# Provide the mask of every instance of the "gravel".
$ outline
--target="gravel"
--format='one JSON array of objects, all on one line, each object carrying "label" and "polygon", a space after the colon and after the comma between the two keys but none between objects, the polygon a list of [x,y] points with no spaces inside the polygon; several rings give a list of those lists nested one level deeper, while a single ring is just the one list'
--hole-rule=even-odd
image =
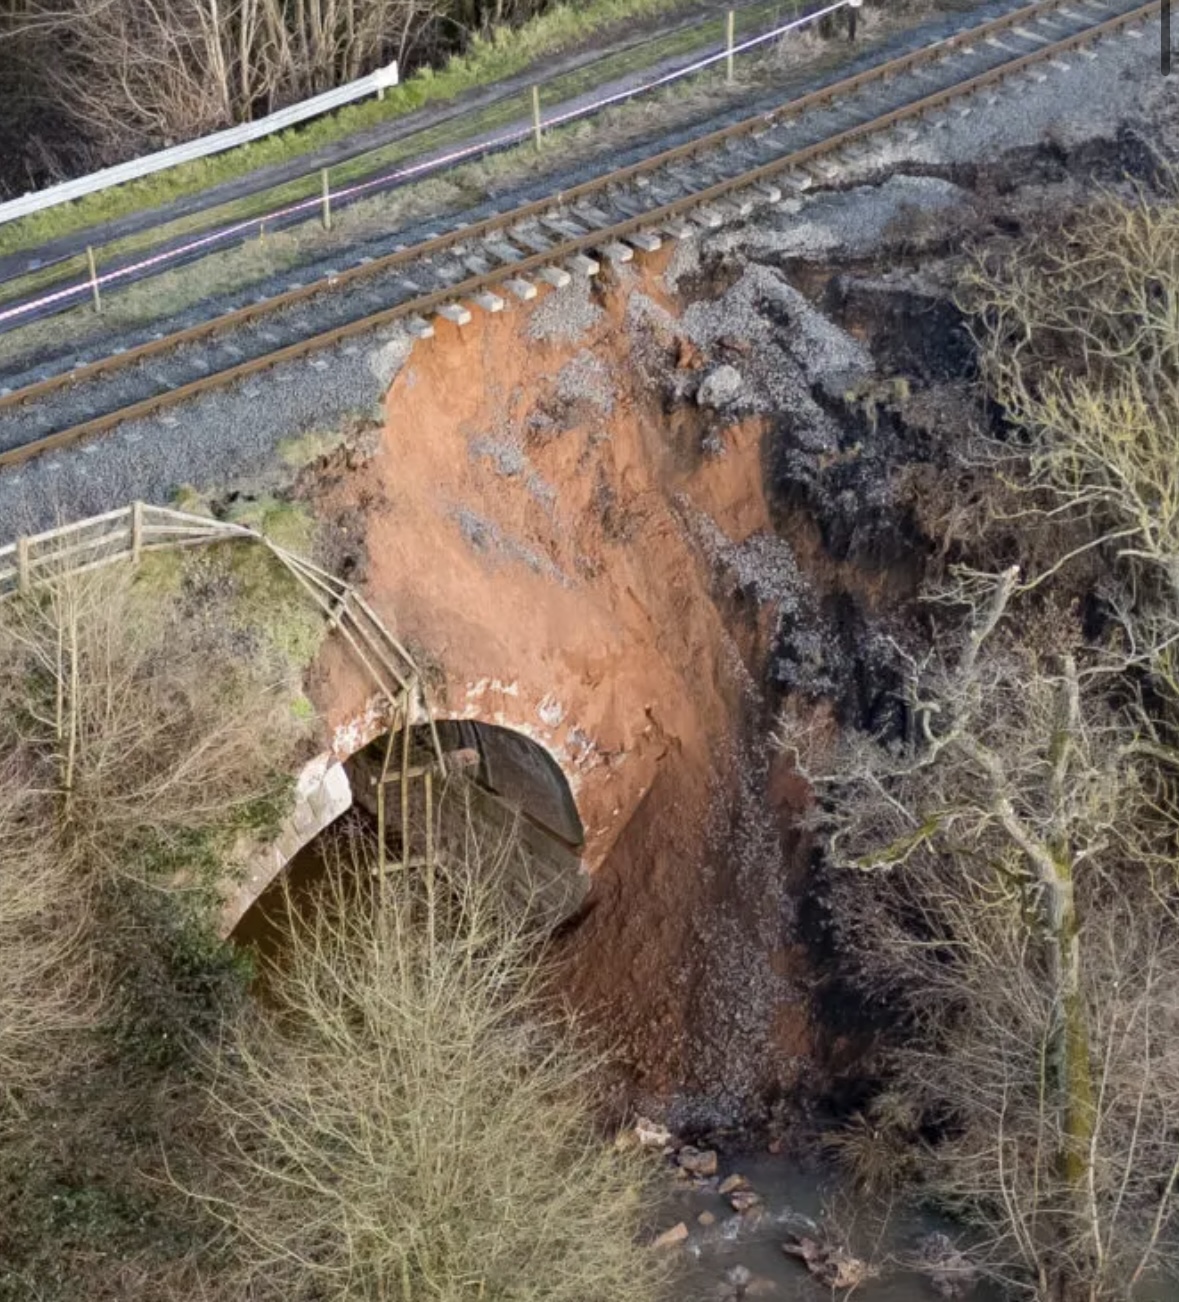
[{"label": "gravel", "polygon": [[382,389],[387,389],[399,373],[412,352],[414,341],[408,332],[395,326],[393,337],[386,343],[368,354],[368,364]]},{"label": "gravel", "polygon": [[[7,541],[18,532],[96,513],[134,499],[165,500],[181,483],[210,488],[263,470],[278,443],[358,413],[367,416],[383,393],[382,377],[398,364],[390,335],[346,355],[343,350],[322,354],[323,370],[302,362],[272,370],[231,391],[209,394],[171,415],[126,426],[81,448],[51,455],[0,476],[0,540]],[[1070,72],[1048,67],[1044,81],[1026,79],[1004,91],[993,109],[980,103],[964,118],[951,108],[939,122],[884,138],[840,178],[840,184],[880,178],[882,171],[917,164],[926,169],[998,159],[1007,151],[1037,145],[1048,135],[1066,146],[1090,139],[1113,140],[1123,119],[1146,122],[1159,90],[1157,62],[1158,29],[1153,22],[1142,28],[1142,39],[1120,38],[1104,43],[1096,60],[1070,55]],[[820,427],[809,434],[820,442],[828,438],[806,387],[818,377],[828,387],[842,382],[841,370],[859,371],[870,363],[854,341],[828,325],[770,269],[756,268],[743,277],[739,294],[725,294],[723,305],[700,305],[689,325],[693,335],[733,334],[752,342],[755,366],[741,366],[759,402],[782,403],[796,428],[816,417]],[[853,191],[851,195],[806,198],[796,214],[778,213],[746,229],[754,238],[820,242],[834,237],[854,250],[911,206],[944,205],[957,199],[945,186],[898,178],[887,184]],[[589,282],[578,278],[563,290],[546,295],[529,319],[528,334],[534,340],[572,341],[602,319]],[[787,358],[781,349],[762,349],[768,330],[759,306],[790,322],[797,334]],[[646,152],[651,142],[640,142],[618,154],[618,165]],[[698,128],[663,135],[664,146],[699,133]],[[936,25],[897,41],[929,40],[938,33]],[[745,116],[759,106],[751,100],[736,107],[730,117]],[[710,237],[731,249],[736,241],[729,231]],[[218,305],[204,304],[189,316],[204,318]],[[693,247],[684,252],[685,271],[698,255]],[[801,230],[809,223],[811,232],[791,235],[792,218]],[[554,180],[544,179],[535,188],[549,190]],[[560,183],[576,183],[577,168]],[[941,26],[949,31],[958,20],[946,18]]]},{"label": "gravel", "polygon": [[[684,399],[692,390],[702,405],[711,405],[712,376],[701,382],[697,372],[669,369],[670,340],[681,334],[707,354],[724,340],[739,340],[747,349],[739,374],[741,405],[788,422],[799,438],[815,451],[837,447],[840,431],[836,422],[819,407],[812,393],[815,387],[837,394],[875,369],[868,349],[825,317],[775,269],[750,262],[736,282],[718,298],[692,303],[678,321],[647,295],[632,294],[627,319],[636,362],[650,378],[661,377],[675,398]],[[720,388],[732,391],[732,377],[725,375]]]},{"label": "gravel", "polygon": [[486,556],[510,563],[520,563],[563,587],[570,587],[570,580],[548,557],[538,553],[505,533],[497,523],[479,515],[467,507],[459,507],[454,512],[454,517],[465,539],[469,545]]},{"label": "gravel", "polygon": [[493,466],[499,474],[507,478],[514,478],[522,476],[530,469],[529,462],[522,448],[517,444],[506,440],[489,437],[477,437],[470,442],[469,451],[473,458],[486,458]]},{"label": "gravel", "polygon": [[799,571],[792,549],[784,539],[770,533],[756,533],[739,543],[733,543],[707,515],[692,510],[687,499],[680,498],[678,502],[696,541],[712,565],[725,569],[739,589],[756,597],[759,603],[772,604],[780,615],[797,615],[800,610],[800,602],[807,591],[807,583]]},{"label": "gravel", "polygon": [[574,342],[583,337],[602,317],[602,311],[592,300],[593,287],[590,278],[578,276],[563,288],[547,294],[530,316],[527,328],[528,337],[536,341],[557,342]]},{"label": "gravel", "polygon": [[720,232],[708,242],[710,252],[725,253],[740,249],[754,255],[774,254],[793,258],[826,260],[836,256],[861,257],[872,252],[895,224],[900,225],[911,219],[915,212],[938,212],[972,203],[972,195],[961,187],[938,177],[892,175],[882,184],[835,192],[822,192],[788,200],[756,223],[742,229]]},{"label": "gravel", "polygon": [[389,339],[371,336],[367,347],[347,355],[341,348],[318,355],[329,364],[321,370],[303,360],[263,372],[231,390],[215,391],[160,417],[125,424],[74,449],[45,455],[0,475],[0,544],[18,535],[116,508],[136,499],[165,504],[183,484],[205,491],[261,473],[273,462],[276,446],[285,440],[341,423],[348,417],[370,417],[387,388],[376,372],[387,368]]},{"label": "gravel", "polygon": [[615,394],[608,367],[598,356],[584,349],[562,367],[556,378],[556,393],[561,400],[569,403],[586,402],[608,416],[614,409]]}]

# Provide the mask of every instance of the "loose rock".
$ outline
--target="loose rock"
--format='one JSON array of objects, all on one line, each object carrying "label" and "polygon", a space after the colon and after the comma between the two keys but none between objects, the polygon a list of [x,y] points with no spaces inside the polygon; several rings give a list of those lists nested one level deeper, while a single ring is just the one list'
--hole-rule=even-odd
[{"label": "loose rock", "polygon": [[762,1202],[761,1196],[751,1189],[738,1189],[728,1195],[730,1204],[738,1213],[745,1213],[760,1206]]},{"label": "loose rock", "polygon": [[744,391],[744,380],[740,372],[732,365],[723,364],[708,374],[700,384],[696,399],[699,406],[704,407],[720,408],[733,405],[738,401]]},{"label": "loose rock", "polygon": [[677,1159],[681,1168],[693,1175],[700,1177],[710,1177],[716,1174],[718,1163],[717,1153],[713,1150],[699,1150],[691,1146],[686,1146],[680,1150]]},{"label": "loose rock", "polygon": [[940,1296],[953,1299],[965,1295],[977,1280],[978,1274],[977,1268],[953,1243],[945,1233],[936,1232],[925,1235],[918,1245],[921,1259],[920,1268],[928,1277],[933,1288]]},{"label": "loose rock", "polygon": [[652,1242],[650,1246],[657,1250],[667,1250],[681,1245],[689,1238],[689,1232],[685,1222],[679,1222],[674,1226],[658,1235]]},{"label": "loose rock", "polygon": [[782,1245],[785,1254],[801,1259],[814,1277],[825,1286],[832,1289],[854,1289],[879,1272],[867,1263],[838,1247],[827,1245],[808,1237],[801,1237]]},{"label": "loose rock", "polygon": [[634,1134],[641,1146],[647,1148],[664,1148],[672,1142],[673,1137],[671,1132],[665,1127],[657,1124],[644,1117],[639,1117],[636,1121],[634,1128]]}]

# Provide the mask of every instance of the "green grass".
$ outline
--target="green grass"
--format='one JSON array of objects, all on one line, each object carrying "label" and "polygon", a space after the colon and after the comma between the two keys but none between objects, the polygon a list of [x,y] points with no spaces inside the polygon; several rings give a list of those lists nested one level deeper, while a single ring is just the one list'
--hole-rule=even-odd
[{"label": "green grass", "polygon": [[[219,608],[219,619],[243,632],[260,636],[281,659],[291,677],[293,696],[292,719],[306,722],[312,717],[307,703],[294,686],[314,658],[328,632],[324,614],[285,566],[267,549],[251,542],[228,541],[210,544],[196,553],[186,553],[178,549],[153,552],[144,557],[136,574],[136,587],[149,601],[177,597],[186,586],[226,583],[228,604]],[[314,553],[315,521],[305,506],[265,496],[237,503],[226,515],[227,520],[253,528],[279,546],[307,557]],[[171,503],[177,509],[200,515],[213,515],[206,497],[187,485],[176,492]]]},{"label": "green grass", "polygon": [[387,120],[406,115],[429,104],[514,76],[539,59],[567,49],[610,26],[678,7],[684,0],[592,0],[583,4],[560,4],[517,29],[498,29],[488,37],[476,37],[463,55],[452,57],[440,71],[426,66],[387,93],[383,101],[373,99],[350,106],[312,122],[217,155],[146,177],[7,224],[0,232],[0,256],[17,252],[140,210],[157,207],[265,167],[286,162]]},{"label": "green grass", "polygon": [[283,440],[277,445],[277,454],[283,465],[292,470],[298,470],[312,464],[341,446],[347,440],[342,430],[335,431],[310,432]]}]

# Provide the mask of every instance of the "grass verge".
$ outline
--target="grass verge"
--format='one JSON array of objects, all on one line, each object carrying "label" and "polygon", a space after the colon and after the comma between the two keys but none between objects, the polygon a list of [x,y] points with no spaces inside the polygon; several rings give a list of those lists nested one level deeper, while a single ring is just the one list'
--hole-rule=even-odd
[{"label": "grass verge", "polygon": [[0,256],[18,252],[140,210],[158,207],[268,166],[284,163],[375,125],[460,94],[514,76],[539,59],[561,52],[609,27],[676,8],[684,0],[591,0],[584,4],[560,4],[518,28],[498,28],[487,37],[477,36],[464,54],[453,56],[442,69],[422,68],[386,94],[385,99],[354,104],[307,124],[205,159],[186,164],[11,222],[0,230]]}]

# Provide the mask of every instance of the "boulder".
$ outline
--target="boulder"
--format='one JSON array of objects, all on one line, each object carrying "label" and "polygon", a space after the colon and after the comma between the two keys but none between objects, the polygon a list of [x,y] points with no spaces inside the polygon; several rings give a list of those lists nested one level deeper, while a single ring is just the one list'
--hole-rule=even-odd
[{"label": "boulder", "polygon": [[729,407],[736,404],[744,393],[745,381],[740,372],[732,365],[724,364],[717,367],[703,378],[699,386],[696,397],[697,403],[700,407],[719,408]]}]

